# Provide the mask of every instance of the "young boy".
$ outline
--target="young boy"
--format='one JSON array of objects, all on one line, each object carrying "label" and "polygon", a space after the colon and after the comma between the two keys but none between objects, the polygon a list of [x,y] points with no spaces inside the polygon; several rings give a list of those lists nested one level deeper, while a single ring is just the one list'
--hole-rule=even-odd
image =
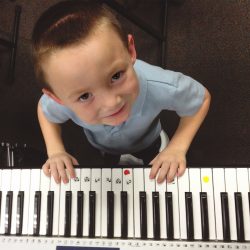
[{"label": "young boy", "polygon": [[[136,59],[136,53],[134,41],[132,35],[125,35],[120,24],[112,13],[102,5],[92,0],[88,1],[77,1],[73,0],[59,3],[47,10],[40,18],[36,24],[32,36],[35,71],[38,78],[43,85],[43,95],[38,104],[38,117],[47,148],[48,159],[42,168],[47,176],[52,175],[58,184],[61,179],[64,183],[68,182],[65,167],[71,178],[75,177],[73,165],[78,164],[77,160],[66,152],[61,136],[60,124],[70,119],[83,128],[89,142],[107,158],[113,158],[118,164],[120,155],[129,153],[144,160],[145,164],[152,164],[150,178],[156,178],[159,183],[165,180],[172,181],[176,174],[180,176],[184,173],[186,166],[186,153],[192,140],[205,117],[209,108],[210,96],[207,90],[198,82],[180,73],[165,70]],[[175,133],[165,149],[159,153],[161,126],[157,115],[163,110],[175,110],[180,117],[180,123]]]}]

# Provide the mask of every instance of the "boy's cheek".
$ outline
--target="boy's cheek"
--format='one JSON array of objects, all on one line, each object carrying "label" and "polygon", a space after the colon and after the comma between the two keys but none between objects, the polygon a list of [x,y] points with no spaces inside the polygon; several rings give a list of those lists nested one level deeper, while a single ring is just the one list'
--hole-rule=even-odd
[{"label": "boy's cheek", "polygon": [[90,125],[97,125],[101,123],[100,119],[98,117],[98,113],[97,115],[96,111],[92,111],[92,113],[90,109],[87,111],[71,108],[71,110],[75,113],[78,118],[84,122],[85,122]]},{"label": "boy's cheek", "polygon": [[137,80],[133,79],[132,78],[129,89],[129,93],[133,95],[132,96],[135,98],[133,99],[137,98],[137,97],[139,93],[139,82]]}]

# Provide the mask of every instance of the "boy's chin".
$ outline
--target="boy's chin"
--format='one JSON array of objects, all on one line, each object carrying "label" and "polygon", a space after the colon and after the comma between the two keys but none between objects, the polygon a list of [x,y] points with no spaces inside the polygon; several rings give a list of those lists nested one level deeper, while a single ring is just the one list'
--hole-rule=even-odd
[{"label": "boy's chin", "polygon": [[102,124],[104,125],[115,126],[119,126],[120,125],[128,120],[128,117],[127,117],[123,119],[115,119],[111,121],[107,121]]},{"label": "boy's chin", "polygon": [[122,120],[124,121],[109,122],[104,124],[105,125],[114,126],[118,126],[125,122],[127,120]]}]

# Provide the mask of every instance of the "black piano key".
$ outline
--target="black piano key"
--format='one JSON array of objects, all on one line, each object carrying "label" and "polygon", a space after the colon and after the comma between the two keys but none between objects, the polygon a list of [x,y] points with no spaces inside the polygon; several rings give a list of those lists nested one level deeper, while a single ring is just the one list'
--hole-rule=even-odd
[{"label": "black piano key", "polygon": [[236,192],[234,193],[235,203],[236,217],[237,235],[237,241],[242,242],[246,241],[245,240],[244,224],[243,217],[243,211],[242,200],[242,196],[240,192]]},{"label": "black piano key", "polygon": [[146,197],[146,192],[142,191],[139,192],[140,202],[140,225],[141,237],[142,239],[146,239],[147,237],[147,214]]},{"label": "black piano key", "polygon": [[126,239],[128,236],[128,209],[127,192],[125,191],[121,191],[121,238]]},{"label": "black piano key", "polygon": [[69,237],[71,233],[71,216],[72,200],[72,191],[66,191],[65,196],[65,213],[64,234],[65,237]]},{"label": "black piano key", "polygon": [[222,218],[223,236],[223,240],[226,241],[230,241],[231,237],[230,236],[230,228],[229,213],[228,196],[227,192],[221,192],[221,200]]},{"label": "black piano key", "polygon": [[173,214],[173,207],[172,192],[165,192],[165,196],[166,210],[166,218],[167,234],[168,240],[173,240],[174,238],[174,231]]},{"label": "black piano key", "polygon": [[205,192],[200,192],[200,198],[201,214],[201,218],[202,236],[202,240],[204,241],[208,241],[209,239],[209,229],[208,206],[207,193]]},{"label": "black piano key", "polygon": [[47,218],[46,229],[46,235],[48,236],[52,236],[53,226],[53,222],[54,206],[54,191],[48,191],[47,200],[47,216],[46,220]]},{"label": "black piano key", "polygon": [[33,233],[36,237],[37,236],[39,235],[40,227],[40,220],[41,204],[41,191],[37,191],[35,192],[34,207],[34,215],[33,219],[34,217],[33,226]]},{"label": "black piano key", "polygon": [[23,214],[24,198],[24,191],[20,191],[18,192],[17,201],[17,208],[16,225],[16,233],[17,235],[21,235],[22,234],[23,220]]},{"label": "black piano key", "polygon": [[159,192],[152,192],[153,212],[153,227],[154,239],[156,240],[160,239],[160,214],[159,197]]},{"label": "black piano key", "polygon": [[186,212],[186,220],[187,236],[187,240],[194,240],[194,229],[193,214],[193,210],[192,193],[190,192],[185,192],[185,196]]},{"label": "black piano key", "polygon": [[90,238],[94,238],[95,236],[95,215],[96,199],[96,195],[95,191],[89,191],[89,236]]},{"label": "black piano key", "polygon": [[8,235],[10,234],[11,229],[11,225],[12,209],[13,195],[13,191],[8,191],[6,197],[6,202],[5,219],[5,234]]},{"label": "black piano key", "polygon": [[82,237],[83,233],[83,208],[84,196],[84,192],[82,191],[78,191],[77,194],[77,237]]},{"label": "black piano key", "polygon": [[113,238],[114,236],[114,192],[112,191],[108,191],[107,194],[107,237],[109,238]]}]

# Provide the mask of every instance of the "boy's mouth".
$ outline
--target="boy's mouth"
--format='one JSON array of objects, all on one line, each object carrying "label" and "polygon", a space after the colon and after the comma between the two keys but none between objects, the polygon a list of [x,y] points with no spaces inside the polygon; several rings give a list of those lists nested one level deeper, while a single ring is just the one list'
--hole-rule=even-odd
[{"label": "boy's mouth", "polygon": [[105,117],[113,117],[118,115],[124,111],[122,110],[126,110],[125,109],[126,104],[125,104],[117,110],[110,114]]}]

